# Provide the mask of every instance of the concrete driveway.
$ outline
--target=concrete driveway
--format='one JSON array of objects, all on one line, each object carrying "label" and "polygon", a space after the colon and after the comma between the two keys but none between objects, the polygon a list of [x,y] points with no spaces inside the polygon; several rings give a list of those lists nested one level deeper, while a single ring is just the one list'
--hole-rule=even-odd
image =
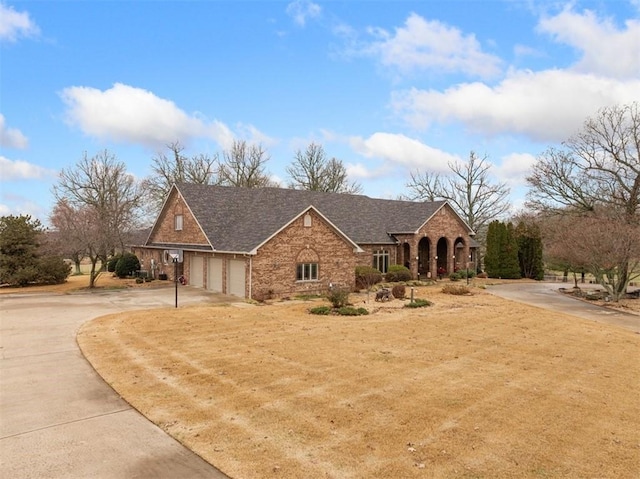
[{"label": "concrete driveway", "polygon": [[[82,355],[76,343],[76,333],[82,324],[98,316],[123,311],[174,305],[175,297],[173,288],[138,289],[65,295],[43,294],[13,294],[0,296],[0,478],[96,478],[101,479],[146,478],[227,478],[222,473],[173,439],[133,409],[98,376]],[[214,299],[208,292],[182,286],[179,291],[179,306]]]},{"label": "concrete driveway", "polygon": [[487,291],[501,297],[546,309],[565,313],[585,319],[614,325],[640,333],[640,316],[606,308],[577,299],[559,292],[559,287],[571,288],[573,283],[553,283],[539,282],[531,283],[519,282],[517,283],[494,285],[487,287]]}]

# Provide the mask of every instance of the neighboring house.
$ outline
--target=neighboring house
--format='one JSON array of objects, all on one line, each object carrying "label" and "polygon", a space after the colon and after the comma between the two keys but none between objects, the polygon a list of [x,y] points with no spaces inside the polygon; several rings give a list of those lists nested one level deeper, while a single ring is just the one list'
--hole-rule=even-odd
[{"label": "neighboring house", "polygon": [[[174,266],[190,285],[237,296],[258,299],[304,293],[322,293],[331,285],[355,286],[355,269],[357,265],[373,266],[385,273],[391,264],[407,265],[416,279],[435,277],[439,271],[449,273],[459,269],[473,268],[475,263],[474,232],[446,201],[418,202],[376,199],[365,196],[278,188],[240,188],[206,185],[181,184],[173,186],[146,241],[133,249],[141,260],[144,269],[150,270],[157,277],[160,273],[174,279]],[[172,253],[180,253],[181,264],[172,264]]]}]

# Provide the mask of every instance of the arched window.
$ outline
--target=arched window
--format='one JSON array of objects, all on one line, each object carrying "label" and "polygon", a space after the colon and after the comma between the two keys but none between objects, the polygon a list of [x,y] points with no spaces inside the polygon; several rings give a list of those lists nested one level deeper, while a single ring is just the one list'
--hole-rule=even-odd
[{"label": "arched window", "polygon": [[301,250],[296,259],[296,281],[317,281],[319,278],[319,258],[316,252],[310,248],[306,248]]}]

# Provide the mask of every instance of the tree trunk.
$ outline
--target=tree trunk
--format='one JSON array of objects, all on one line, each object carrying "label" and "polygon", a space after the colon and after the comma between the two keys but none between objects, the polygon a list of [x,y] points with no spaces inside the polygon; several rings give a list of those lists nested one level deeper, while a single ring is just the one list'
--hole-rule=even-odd
[{"label": "tree trunk", "polygon": [[99,271],[96,271],[97,262],[99,257],[95,256],[97,257],[91,257],[91,267],[89,283],[89,288],[91,289],[95,287],[95,283],[99,274]]}]

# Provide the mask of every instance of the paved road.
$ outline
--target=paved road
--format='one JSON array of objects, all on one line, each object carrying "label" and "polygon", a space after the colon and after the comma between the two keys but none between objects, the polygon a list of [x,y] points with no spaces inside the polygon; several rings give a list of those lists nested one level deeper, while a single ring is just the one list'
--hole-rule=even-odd
[{"label": "paved road", "polygon": [[[0,295],[0,477],[16,479],[27,478],[157,479],[196,478],[220,479],[226,476],[166,434],[129,406],[98,376],[79,351],[75,338],[79,327],[90,319],[114,312],[174,305],[175,297],[173,288],[160,288],[66,295],[38,294]],[[213,299],[205,291],[180,287],[179,305]]]},{"label": "paved road", "polygon": [[595,305],[566,295],[559,292],[560,287],[572,287],[566,283],[551,283],[543,282],[529,283],[520,282],[516,283],[488,286],[487,291],[501,297],[543,308],[573,315],[584,319],[611,324],[640,333],[640,316],[613,310]]}]

